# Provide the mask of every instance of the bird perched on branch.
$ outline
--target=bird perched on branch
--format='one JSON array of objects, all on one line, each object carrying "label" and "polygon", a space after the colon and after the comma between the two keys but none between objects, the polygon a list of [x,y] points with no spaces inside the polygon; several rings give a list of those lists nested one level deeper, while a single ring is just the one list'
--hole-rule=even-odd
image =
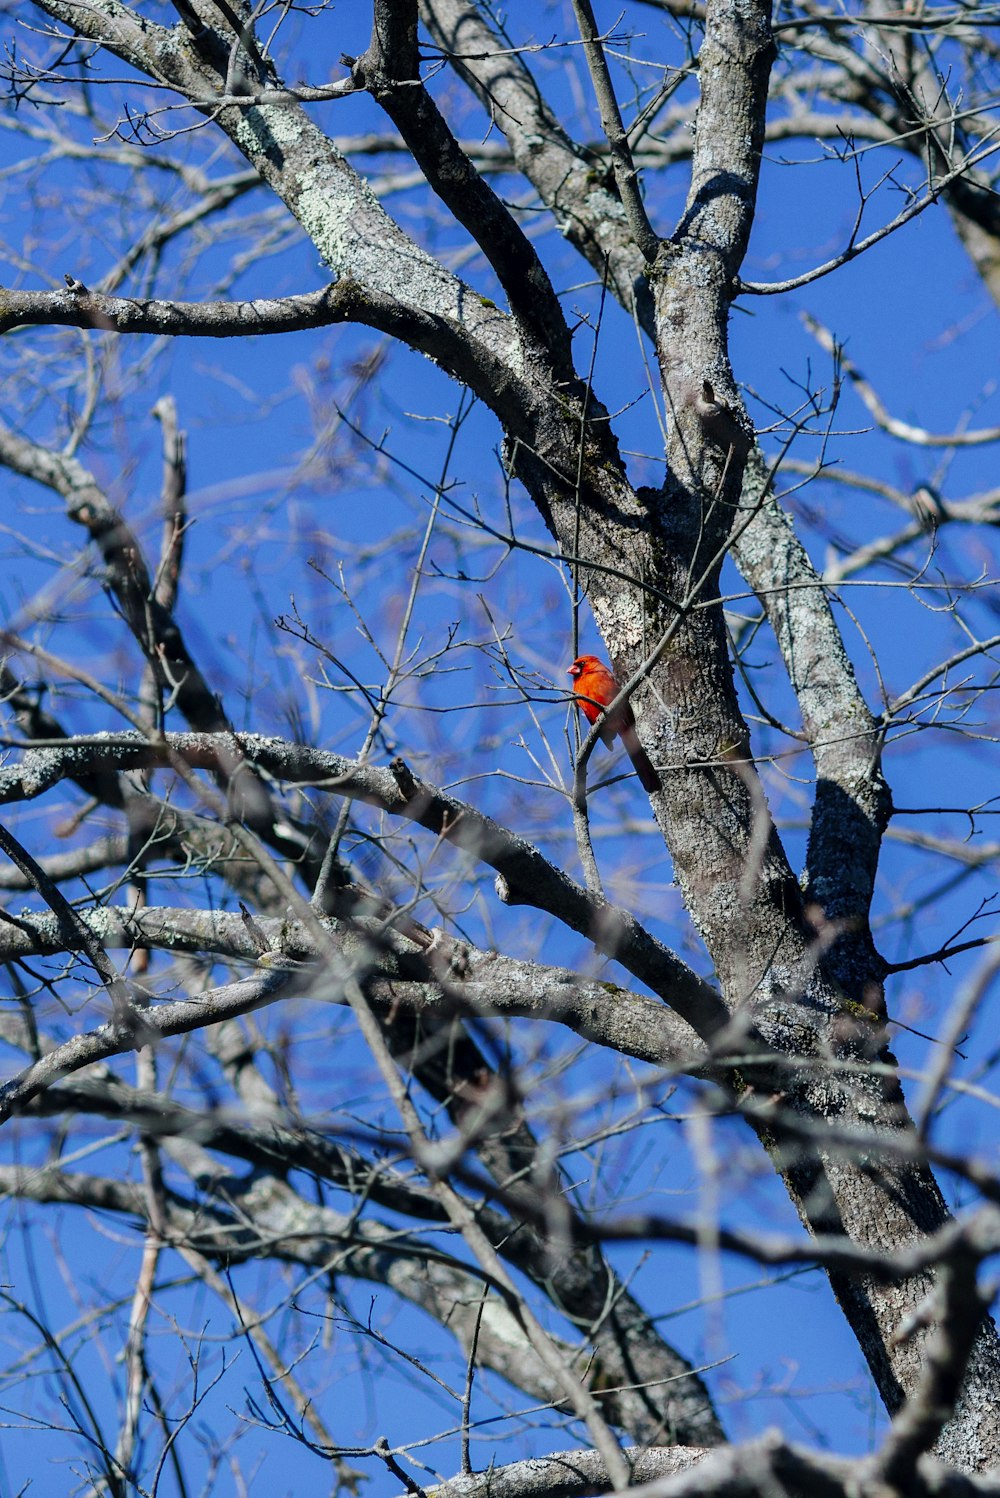
[{"label": "bird perched on branch", "polygon": [[[580,655],[569,668],[578,705],[590,725],[602,718],[602,710],[614,701],[621,689],[612,671],[595,655]],[[612,747],[615,736],[620,737],[644,789],[650,794],[662,789],[658,774],[638,738],[632,709],[626,699],[605,717],[600,729],[600,736],[607,747]]]}]

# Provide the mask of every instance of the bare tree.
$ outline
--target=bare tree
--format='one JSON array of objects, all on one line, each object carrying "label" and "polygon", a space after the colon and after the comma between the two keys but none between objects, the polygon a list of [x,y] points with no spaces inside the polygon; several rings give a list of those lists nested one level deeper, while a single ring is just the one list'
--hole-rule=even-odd
[{"label": "bare tree", "polygon": [[[996,49],[991,8],[634,0],[619,13],[577,0],[501,12],[486,0],[377,0],[344,16],[326,2],[42,0],[6,6],[6,278],[0,456],[10,486],[2,690],[10,725],[0,783],[7,1076],[0,1090],[7,1224],[5,1421],[15,1492],[38,1457],[70,1463],[82,1492],[246,1491],[261,1460],[270,1486],[349,1488],[378,1471],[384,1491],[566,1495],[654,1484],[657,1494],[988,1494],[1000,1449],[1000,1355],[983,1265],[1000,1247],[993,1090],[989,757],[996,742],[995,542],[1000,496],[986,466],[1000,438],[970,354],[958,417],[943,381],[906,402],[861,371],[856,294],[880,254],[909,276],[928,223],[955,231],[933,310],[941,333],[965,350],[1000,289]],[[880,1407],[868,1447],[835,1457],[724,1411],[733,1265],[750,1265],[787,1346]],[[801,194],[827,192],[839,216],[836,240],[794,274],[754,281],[747,252],[775,202],[789,259],[822,219]],[[576,714],[565,667],[593,649],[614,665],[617,696],[592,726]],[[629,706],[660,786],[648,796],[606,746]],[[823,1355],[823,1318],[834,1299],[867,1372]],[[811,352],[790,372],[773,355],[791,297]],[[812,1319],[789,1315],[788,1277],[826,1276]],[[981,297],[971,324],[947,283],[960,263]],[[793,299],[816,283],[844,290],[833,317]],[[733,305],[756,319],[739,358],[729,346]]]}]

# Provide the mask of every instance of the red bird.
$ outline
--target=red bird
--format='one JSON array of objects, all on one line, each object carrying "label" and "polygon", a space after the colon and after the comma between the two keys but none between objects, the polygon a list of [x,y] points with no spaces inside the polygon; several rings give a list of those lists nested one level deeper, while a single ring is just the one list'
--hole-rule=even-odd
[{"label": "red bird", "polygon": [[[567,670],[573,679],[573,691],[577,697],[577,705],[589,723],[594,724],[602,717],[601,708],[610,704],[619,695],[620,687],[612,671],[595,655],[580,655]],[[619,735],[646,793],[653,793],[662,789],[659,777],[640,742],[636,732],[634,716],[629,701],[624,701],[601,723],[600,736],[609,749],[615,737]]]}]

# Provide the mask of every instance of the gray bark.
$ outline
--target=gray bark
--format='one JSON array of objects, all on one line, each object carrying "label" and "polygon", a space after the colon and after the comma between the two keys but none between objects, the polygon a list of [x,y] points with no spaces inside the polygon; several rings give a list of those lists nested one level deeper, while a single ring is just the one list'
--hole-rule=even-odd
[{"label": "gray bark", "polygon": [[[751,1052],[747,1066],[727,1079],[734,1099],[780,1076],[785,1116],[759,1130],[808,1229],[890,1257],[938,1232],[948,1215],[929,1167],[892,1151],[862,1159],[824,1140],[823,1127],[909,1141],[914,1136],[882,1028],[882,968],[867,919],[889,800],[879,763],[879,724],[862,699],[816,575],[766,488],[728,354],[728,320],[754,216],[773,46],[769,8],[762,0],[711,0],[699,60],[701,94],[687,200],[679,223],[640,259],[621,200],[590,181],[589,162],[534,95],[521,61],[468,38],[493,39],[478,7],[455,0],[425,0],[426,23],[465,57],[460,68],[481,97],[497,101],[514,158],[591,264],[607,264],[611,289],[653,335],[668,418],[667,479],[656,492],[631,488],[606,411],[577,370],[559,304],[530,245],[462,151],[419,80],[412,8],[377,6],[381,24],[352,76],[393,118],[437,194],[477,238],[508,297],[509,312],[493,306],[403,233],[323,130],[257,59],[245,99],[234,100],[219,57],[184,34],[141,21],[117,0],[82,7],[46,0],[43,9],[139,69],[162,79],[207,111],[296,219],[339,281],[309,309],[269,309],[273,329],[304,315],[343,317],[389,333],[430,357],[489,405],[503,428],[509,471],[523,482],[564,556],[572,559],[620,680],[629,682],[643,740],[665,786],[652,803],[689,912],[713,962],[719,988],[702,980],[628,916],[581,890],[512,835],[396,765],[394,775],[243,736],[239,753],[279,778],[350,792],[453,842],[498,869],[508,900],[529,900],[593,940],[672,1005],[709,1050],[738,1033]],[[771,820],[735,685],[718,582],[730,546],[763,602],[795,693],[819,780],[803,888]],[[831,1282],[891,1414],[918,1396],[930,1331],[898,1336],[926,1300],[935,1277],[919,1272],[900,1282],[833,1270]],[[958,1467],[979,1471],[1000,1459],[1000,1348],[989,1320],[975,1339],[963,1393],[936,1449]],[[65,751],[39,750],[0,776],[0,800],[33,796],[63,777],[153,763],[162,750],[121,739]],[[126,329],[183,322],[184,311],[105,306],[74,291],[74,313]],[[979,238],[992,228],[980,184],[967,182],[951,196],[989,276]],[[165,759],[220,771],[220,744],[195,735],[172,737]],[[4,319],[42,320],[46,309],[23,302],[4,310]],[[245,311],[202,313],[201,326],[245,323]],[[811,1479],[796,1457],[784,1473],[791,1492]],[[825,928],[847,923],[851,931],[828,942]],[[66,307],[49,304],[52,321],[66,320]],[[737,1471],[732,1491],[755,1491]],[[501,1178],[512,1161],[494,1160]]]}]

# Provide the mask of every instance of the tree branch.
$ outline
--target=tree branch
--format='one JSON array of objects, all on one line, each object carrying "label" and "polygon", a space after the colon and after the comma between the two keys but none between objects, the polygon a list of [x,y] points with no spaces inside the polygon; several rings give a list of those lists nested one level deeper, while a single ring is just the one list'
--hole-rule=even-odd
[{"label": "tree branch", "polygon": [[[249,763],[288,783],[307,784],[371,804],[416,823],[495,868],[518,899],[551,914],[584,935],[664,998],[705,1039],[727,1026],[730,1018],[714,989],[641,927],[629,912],[595,899],[541,856],[535,848],[466,803],[410,776],[405,794],[393,773],[288,741],[237,734],[236,742]],[[0,804],[37,796],[66,776],[113,766],[122,769],[169,765],[175,753],[192,767],[214,769],[226,742],[212,735],[166,734],[162,745],[128,735],[69,741],[63,750],[27,751],[21,766],[0,768]]]},{"label": "tree branch", "polygon": [[121,1026],[115,1023],[75,1036],[0,1086],[0,1124],[21,1111],[42,1091],[65,1076],[95,1062],[128,1052],[153,1040],[186,1033],[246,1013],[275,1001],[289,981],[289,971],[276,970],[236,983],[226,985],[193,998],[166,1004],[143,1011],[141,1030],[124,1034]]},{"label": "tree branch", "polygon": [[[446,1019],[460,1009],[473,1017],[501,1014],[562,1023],[584,1038],[651,1064],[701,1070],[710,1060],[696,1033],[659,1001],[600,980],[586,980],[570,971],[446,941],[433,945],[426,957],[404,936],[375,917],[371,921],[325,922],[331,936],[349,953],[367,952],[367,961],[390,971],[373,972],[365,991],[384,1016],[402,1008],[415,1014]],[[210,954],[255,964],[260,957],[239,914],[166,907],[105,906],[76,912],[76,920],[89,939],[112,949],[140,946],[177,953]],[[6,912],[0,918],[0,962],[75,949],[55,914]],[[310,932],[300,921],[259,916],[254,923],[271,947],[266,961],[318,962],[322,956]],[[325,999],[344,1003],[335,985],[322,983]],[[399,950],[404,970],[391,971],[393,946]],[[412,974],[416,966],[431,969],[423,980]],[[448,952],[454,952],[454,965],[449,967]],[[431,975],[440,967],[440,981]]]}]

